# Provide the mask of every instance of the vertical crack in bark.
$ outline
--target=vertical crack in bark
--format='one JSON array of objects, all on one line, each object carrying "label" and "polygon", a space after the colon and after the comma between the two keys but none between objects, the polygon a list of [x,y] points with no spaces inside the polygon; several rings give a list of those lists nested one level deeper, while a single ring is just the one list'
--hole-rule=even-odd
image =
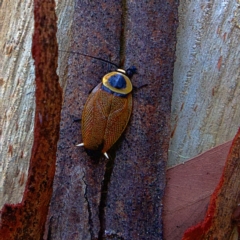
[{"label": "vertical crack in bark", "polygon": [[121,26],[122,26],[120,38],[120,67],[124,66],[125,61],[126,45],[126,29],[127,13],[127,5],[126,0],[122,0],[122,11]]},{"label": "vertical crack in bark", "polygon": [[[111,158],[110,158],[107,163],[103,182],[102,181],[101,195],[99,207],[99,214],[100,228],[99,233],[98,240],[102,240],[106,238],[104,236],[105,232],[106,225],[105,223],[106,219],[105,212],[106,202],[107,204],[108,187],[110,182],[113,169],[115,156]],[[121,67],[123,67],[125,62],[126,44],[126,28],[127,8],[127,4],[126,0],[122,0],[122,14],[121,23],[122,29],[121,27],[120,42],[120,47],[119,60],[120,58],[119,65]]]},{"label": "vertical crack in bark", "polygon": [[99,240],[103,240],[104,239],[105,227],[105,219],[106,221],[105,214],[105,209],[107,200],[108,188],[110,182],[114,164],[114,158],[110,158],[107,163],[106,166],[105,174],[104,175],[104,179],[102,183],[101,194],[101,196],[99,208],[99,213],[100,229],[98,238]]},{"label": "vertical crack in bark", "polygon": [[88,212],[89,216],[88,217],[89,229],[91,237],[91,239],[94,239],[93,225],[92,214],[90,203],[87,196],[88,190],[88,185],[86,181],[85,180],[85,173],[84,171],[83,177],[82,179],[86,187],[84,195],[84,197],[87,203]]},{"label": "vertical crack in bark", "polygon": [[48,231],[47,232],[47,240],[51,240],[52,238],[52,223],[53,217],[51,217],[49,221]]}]

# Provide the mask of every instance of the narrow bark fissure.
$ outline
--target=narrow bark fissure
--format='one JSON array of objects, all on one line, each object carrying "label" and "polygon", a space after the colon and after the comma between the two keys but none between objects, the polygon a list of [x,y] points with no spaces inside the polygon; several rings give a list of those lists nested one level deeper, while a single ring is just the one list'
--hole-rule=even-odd
[{"label": "narrow bark fissure", "polygon": [[126,45],[126,29],[127,13],[127,5],[126,0],[122,0],[122,11],[121,22],[122,30],[121,28],[120,43],[120,67],[123,67],[125,62]]},{"label": "narrow bark fissure", "polygon": [[51,240],[52,238],[52,221],[53,217],[51,217],[49,221],[49,224],[47,232],[47,240]]},{"label": "narrow bark fissure", "polygon": [[[105,210],[107,199],[108,188],[110,181],[112,173],[114,162],[114,158],[110,157],[110,158],[107,163],[106,166],[104,177],[102,184],[101,191],[101,195],[99,207],[99,217],[100,227],[99,231],[98,240],[102,240],[104,239],[105,227]],[[108,112],[111,112],[111,108],[110,106],[110,111]],[[112,107],[112,104],[111,105]]]},{"label": "narrow bark fissure", "polygon": [[113,159],[111,156],[106,165],[106,171],[105,169],[104,179],[102,183],[101,193],[101,197],[99,207],[99,215],[100,227],[98,239],[101,240],[105,239],[104,238],[105,228],[105,210],[107,199],[108,191],[108,187],[110,182],[114,164],[114,157]]},{"label": "narrow bark fissure", "polygon": [[90,231],[91,239],[94,239],[93,225],[92,214],[90,203],[87,196],[88,192],[88,185],[86,181],[85,180],[85,174],[84,172],[83,177],[82,179],[86,187],[85,186],[85,190],[84,197],[87,203],[88,215],[89,213],[88,217],[89,231]]},{"label": "narrow bark fissure", "polygon": [[[100,228],[98,238],[98,240],[102,240],[105,239],[105,230],[106,226],[105,221],[106,223],[105,208],[107,203],[108,189],[114,165],[114,161],[115,155],[114,157],[110,157],[110,158],[107,163],[101,190],[101,195],[99,207],[99,214]],[[123,68],[125,60],[126,44],[126,23],[127,9],[127,5],[126,0],[122,0],[122,15],[121,22],[122,27],[120,37],[120,50],[119,57],[120,61],[119,62],[119,66]]]}]

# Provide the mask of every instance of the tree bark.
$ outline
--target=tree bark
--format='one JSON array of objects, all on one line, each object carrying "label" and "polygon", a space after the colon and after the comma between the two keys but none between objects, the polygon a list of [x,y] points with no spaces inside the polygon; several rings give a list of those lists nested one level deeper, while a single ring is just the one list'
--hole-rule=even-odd
[{"label": "tree bark", "polygon": [[240,128],[232,142],[232,143],[223,172],[222,176],[218,185],[211,197],[210,203],[204,219],[201,223],[193,227],[188,229],[184,234],[182,240],[190,240],[194,239],[198,240],[225,239],[234,240],[239,238],[239,204],[240,196],[239,198],[240,180],[239,176],[240,166]]},{"label": "tree bark", "polygon": [[163,1],[145,4],[137,1],[130,2],[112,1],[101,3],[80,1],[76,3],[73,18],[71,46],[71,51],[82,53],[112,61],[125,69],[133,65],[137,67],[138,73],[133,79],[133,85],[139,88],[133,92],[134,106],[129,126],[122,138],[109,153],[110,157],[109,161],[103,158],[96,161],[91,160],[82,148],[76,148],[76,144],[81,142],[80,125],[75,119],[79,119],[90,90],[100,82],[103,75],[108,72],[106,63],[72,54],[69,61],[68,76],[62,113],[62,121],[60,137],[58,148],[58,158],[53,197],[51,203],[45,237],[47,239],[162,239],[162,206],[161,202],[165,184],[165,171],[170,130],[170,107],[172,87],[172,80],[177,21],[177,3]]},{"label": "tree bark", "polygon": [[[173,16],[168,19],[158,15],[165,7],[158,10],[158,6],[143,2],[141,7],[135,2],[127,2],[120,6],[118,2],[102,4],[100,10],[83,12],[81,21],[77,17],[77,13],[92,7],[95,3],[89,0],[84,0],[79,3],[70,1],[58,1],[57,8],[59,29],[58,34],[59,50],[72,50],[106,58],[126,66],[134,64],[139,68],[139,73],[133,80],[135,86],[149,85],[134,92],[134,112],[129,126],[123,138],[112,153],[117,155],[108,172],[104,158],[97,164],[88,161],[81,149],[75,149],[74,144],[81,140],[80,125],[72,120],[81,116],[81,110],[90,89],[100,81],[103,74],[107,72],[107,66],[92,59],[81,58],[68,52],[59,52],[59,71],[60,81],[67,96],[62,117],[69,117],[68,122],[64,119],[59,147],[61,155],[71,154],[70,160],[59,159],[53,198],[57,196],[56,192],[60,191],[60,197],[75,193],[76,189],[80,191],[79,202],[83,209],[67,207],[76,199],[71,199],[70,204],[66,198],[58,201],[60,207],[67,208],[70,219],[74,218],[78,223],[83,216],[76,211],[85,211],[92,214],[84,216],[86,223],[82,231],[90,226],[91,231],[82,237],[97,235],[98,229],[106,229],[105,234],[119,239],[126,226],[132,227],[134,223],[124,221],[123,225],[118,225],[118,218],[108,213],[113,208],[121,209],[122,219],[127,218],[122,206],[135,204],[139,207],[138,201],[152,198],[148,191],[150,184],[155,190],[158,181],[161,191],[157,193],[160,197],[164,184],[164,174],[157,171],[163,166],[158,165],[160,157],[151,157],[158,145],[156,153],[166,160],[166,150],[168,143],[168,127],[161,124],[168,122],[169,101],[165,82],[159,83],[159,79],[164,79],[168,74],[166,69],[171,69],[172,60],[164,55],[168,50],[174,53],[174,44],[170,41],[169,47],[165,34],[174,30],[176,22],[172,21],[176,15],[176,4],[171,2]],[[233,137],[238,126],[239,112],[238,104],[239,86],[239,25],[238,1],[192,2],[182,0],[179,7],[180,23],[178,30],[178,39],[174,77],[174,87],[172,105],[172,135],[169,166],[175,165]],[[31,56],[31,45],[33,30],[33,1],[10,1],[0,1],[0,99],[0,204],[21,202],[26,184],[33,140],[33,132],[35,109],[35,99],[34,68]],[[118,175],[128,176],[135,189],[141,189],[134,202],[130,202],[132,187],[118,184]],[[147,121],[145,115],[167,117],[163,122]],[[162,175],[153,180],[148,178],[149,172]],[[103,184],[108,191],[107,197],[103,195],[102,180],[109,177]],[[156,133],[155,138],[149,138],[146,128]],[[144,180],[141,186],[135,184],[139,176]],[[71,90],[70,85],[75,81],[80,85]],[[64,144],[65,127],[69,144]],[[57,182],[63,175],[62,186],[57,186]],[[119,195],[112,194],[114,188],[119,188]],[[50,227],[57,223],[52,216]],[[112,230],[116,224],[120,227],[118,231]],[[101,22],[103,26],[95,28],[97,22]],[[164,30],[161,25],[163,20],[166,21]],[[151,18],[156,16],[156,26]],[[158,146],[166,143],[164,150]],[[99,210],[104,217],[99,220]],[[150,148],[151,152],[148,159],[146,155]],[[102,200],[101,210],[97,209],[101,201]],[[121,24],[125,26],[121,35]],[[84,8],[76,9],[81,3]],[[99,29],[100,35],[93,36]],[[76,38],[78,30],[81,39]],[[158,85],[152,86],[155,79]],[[66,161],[64,167],[59,163]],[[153,160],[150,167],[149,157]],[[151,97],[157,92],[157,98]],[[95,188],[88,187],[96,183]],[[72,226],[66,226],[70,232]],[[166,132],[158,133],[165,128]],[[146,139],[138,143],[138,139]],[[137,215],[135,209],[132,214]],[[117,8],[121,13],[116,13]],[[161,226],[156,229],[161,231]],[[162,104],[166,99],[166,105]],[[64,225],[64,219],[60,222]],[[91,179],[91,183],[86,182]]]},{"label": "tree bark", "polygon": [[0,154],[0,209],[6,203],[17,203],[21,202],[28,174],[28,170],[33,140],[33,132],[35,108],[35,95],[34,72],[33,60],[31,56],[31,51],[33,28],[33,5],[32,1],[0,1],[0,63]]},{"label": "tree bark", "polygon": [[174,69],[174,86],[172,104],[172,135],[169,156],[168,166],[173,166],[183,162],[213,147],[233,139],[239,127],[240,109],[238,106],[240,91],[240,82],[239,59],[240,47],[239,43],[240,33],[239,28],[240,24],[239,19],[239,1],[191,1],[180,1],[179,12],[179,17],[178,40],[176,53],[177,57]]},{"label": "tree bark", "polygon": [[34,28],[32,54],[35,62],[35,75],[36,89],[35,94],[36,102],[36,106],[34,122],[34,141],[31,153],[31,156],[26,185],[22,201],[15,205],[5,204],[1,212],[0,239],[5,240],[26,239],[33,240],[43,239],[44,229],[49,205],[52,193],[52,188],[55,171],[57,144],[59,134],[61,106],[62,102],[62,90],[59,84],[58,77],[56,73],[57,67],[57,56],[58,50],[56,34],[57,30],[57,20],[55,12],[55,4],[54,0],[48,0],[44,1],[34,0]]}]

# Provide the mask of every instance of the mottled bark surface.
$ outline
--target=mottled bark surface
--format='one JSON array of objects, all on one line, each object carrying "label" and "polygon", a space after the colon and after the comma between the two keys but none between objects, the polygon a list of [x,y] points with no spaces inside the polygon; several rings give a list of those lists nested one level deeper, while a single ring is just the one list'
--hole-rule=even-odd
[{"label": "mottled bark surface", "polygon": [[177,57],[174,69],[174,86],[172,104],[172,136],[169,154],[169,160],[168,165],[171,166],[181,163],[213,147],[233,139],[239,126],[240,110],[238,106],[240,91],[240,73],[239,69],[240,63],[240,43],[239,45],[240,34],[239,28],[240,24],[239,11],[240,1],[220,1],[198,0],[194,1],[182,0],[179,6],[179,17],[178,40],[176,52]]},{"label": "mottled bark surface", "polygon": [[55,11],[55,2],[50,0],[48,1],[42,1],[34,0],[34,16],[35,20],[32,52],[35,63],[36,85],[36,105],[34,129],[34,141],[32,151],[26,186],[22,202],[16,205],[5,204],[1,212],[0,239],[3,240],[29,239],[39,240],[43,238],[44,226],[46,219],[50,200],[52,192],[52,187],[55,170],[57,143],[59,134],[60,116],[62,97],[62,92],[58,81],[58,77],[56,73],[57,65],[57,41],[56,37],[57,25],[57,21]]},{"label": "mottled bark surface", "polygon": [[175,50],[177,19],[177,1],[158,1],[147,4],[137,1],[127,2],[126,8],[128,12],[125,29],[126,36],[125,47],[125,56],[127,65],[134,63],[139,70],[139,74],[134,79],[134,85],[139,86],[145,84],[149,84],[144,88],[134,91],[134,103],[132,119],[128,130],[117,154],[111,180],[109,184],[108,195],[106,200],[105,221],[105,236],[107,240],[112,238],[119,239],[162,239],[162,198],[164,193],[165,181],[165,170],[167,155],[170,128],[169,124],[171,95],[172,91],[172,75]]},{"label": "mottled bark surface", "polygon": [[51,203],[45,238],[52,239],[162,239],[162,206],[161,202],[165,184],[165,170],[170,130],[170,106],[172,87],[172,79],[177,21],[177,2],[168,2],[164,1],[147,3],[135,1],[130,2],[110,1],[105,2],[77,1],[75,8],[72,32],[72,51],[80,52],[110,60],[115,63],[125,68],[134,65],[138,68],[138,73],[133,79],[133,85],[140,87],[147,84],[147,86],[136,89],[133,93],[134,101],[133,114],[125,134],[109,153],[111,159],[107,161],[104,157],[95,162],[87,156],[83,148],[75,148],[76,144],[81,142],[80,123],[74,120],[81,118],[81,113],[89,91],[101,81],[101,77],[108,71],[109,66],[105,63],[89,58],[71,55],[68,68],[68,77],[62,114],[61,134],[58,149],[58,155],[57,170],[54,185],[54,191]]}]

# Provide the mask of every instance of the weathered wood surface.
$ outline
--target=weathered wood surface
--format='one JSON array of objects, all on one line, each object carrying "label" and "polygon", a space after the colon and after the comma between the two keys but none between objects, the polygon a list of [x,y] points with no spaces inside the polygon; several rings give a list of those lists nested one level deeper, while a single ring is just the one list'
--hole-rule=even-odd
[{"label": "weathered wood surface", "polygon": [[239,106],[240,86],[240,46],[239,42],[240,36],[240,22],[239,1],[215,1],[203,0],[191,1],[181,0],[179,8],[179,18],[178,39],[176,55],[176,61],[174,69],[174,86],[172,104],[172,136],[169,154],[169,166],[176,165],[205,151],[215,146],[232,139],[236,133],[239,126],[240,110]]},{"label": "weathered wood surface", "polygon": [[94,59],[70,55],[68,70],[68,77],[62,114],[62,122],[58,153],[57,169],[52,200],[49,215],[49,221],[46,226],[46,238],[53,239],[162,239],[162,222],[161,218],[162,206],[161,201],[165,184],[165,170],[170,130],[170,109],[174,55],[177,20],[177,3],[162,1],[157,3],[143,4],[137,1],[127,2],[123,6],[121,1],[109,1],[102,3],[78,1],[75,6],[71,38],[72,51],[85,53],[112,61],[125,68],[135,64],[139,72],[133,79],[133,84],[137,86],[148,85],[133,92],[134,101],[133,114],[126,132],[115,148],[109,152],[111,159],[108,163],[104,157],[95,162],[87,156],[83,149],[74,147],[77,143],[81,142],[80,123],[73,120],[81,117],[83,106],[88,96],[89,91],[101,81],[101,77],[108,71],[108,65]]}]

